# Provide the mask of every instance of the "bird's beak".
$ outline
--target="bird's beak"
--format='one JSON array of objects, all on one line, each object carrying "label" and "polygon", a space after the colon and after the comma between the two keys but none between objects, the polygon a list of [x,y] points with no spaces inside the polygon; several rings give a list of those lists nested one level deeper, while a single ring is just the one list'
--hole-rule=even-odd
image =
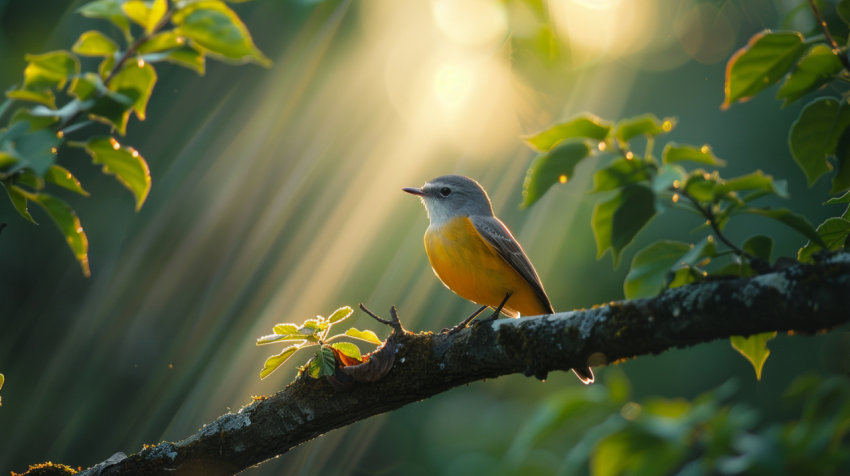
[{"label": "bird's beak", "polygon": [[403,188],[402,190],[408,193],[419,196],[424,196],[426,195],[424,191],[419,188]]}]

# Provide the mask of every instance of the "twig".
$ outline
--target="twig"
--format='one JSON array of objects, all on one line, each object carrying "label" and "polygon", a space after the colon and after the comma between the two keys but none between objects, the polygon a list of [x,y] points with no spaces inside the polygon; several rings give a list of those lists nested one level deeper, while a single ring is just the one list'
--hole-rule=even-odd
[{"label": "twig", "polygon": [[816,5],[814,0],[808,0],[810,8],[816,21],[822,29],[827,40],[832,45],[833,53],[838,56],[844,67],[846,69],[850,72],[850,59],[842,52],[840,47],[829,31],[827,23],[823,19]]},{"label": "twig", "polygon": [[728,247],[736,254],[739,256],[744,256],[751,260],[755,257],[754,256],[733,244],[729,239],[725,237],[716,222],[716,218],[710,209],[703,208],[698,200],[697,200],[685,191],[677,191],[680,195],[690,200],[693,204],[706,218],[709,224],[714,231],[720,241],[724,243]]},{"label": "twig", "polygon": [[360,309],[379,322],[393,328],[393,335],[397,334],[409,334],[409,332],[404,329],[399,319],[397,311],[395,306],[392,306],[390,310],[391,320],[382,319],[370,310],[362,303],[359,304]]}]

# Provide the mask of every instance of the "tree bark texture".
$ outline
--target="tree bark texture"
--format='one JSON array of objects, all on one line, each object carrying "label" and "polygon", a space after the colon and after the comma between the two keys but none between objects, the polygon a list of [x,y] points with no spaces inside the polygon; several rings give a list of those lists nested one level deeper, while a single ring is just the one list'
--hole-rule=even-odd
[{"label": "tree bark texture", "polygon": [[[348,391],[338,392],[324,379],[316,380],[303,375],[277,394],[254,402],[235,413],[227,413],[181,442],[152,445],[126,458],[118,457],[82,472],[87,475],[231,475],[286,452],[296,446],[335,429],[416,402],[470,382],[516,373],[543,378],[551,371],[565,371],[577,366],[598,366],[641,355],[653,354],[732,336],[774,331],[810,334],[840,326],[850,320],[850,254],[838,254],[812,265],[795,265],[779,271],[751,278],[712,280],[667,290],[656,297],[609,303],[591,308],[548,315],[499,320],[471,327],[450,335],[395,332],[388,345],[394,345],[396,355],[392,370],[377,383],[357,383]],[[29,474],[68,474],[67,469],[34,468]]]}]

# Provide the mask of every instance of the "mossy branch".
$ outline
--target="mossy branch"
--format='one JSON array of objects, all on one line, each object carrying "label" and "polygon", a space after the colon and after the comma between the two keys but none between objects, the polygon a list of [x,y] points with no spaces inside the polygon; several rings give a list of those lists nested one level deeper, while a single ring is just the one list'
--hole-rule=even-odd
[{"label": "mossy branch", "polygon": [[[850,254],[837,254],[812,265],[800,264],[753,278],[710,280],[665,291],[657,297],[610,303],[590,309],[517,319],[503,319],[450,334],[394,332],[394,341],[397,352],[393,369],[381,380],[371,384],[356,384],[350,391],[337,393],[326,381],[301,377],[273,396],[255,401],[235,413],[227,413],[183,441],[147,447],[124,459],[123,454],[81,473],[87,475],[232,475],[274,457],[327,432],[382,413],[388,412],[474,381],[517,373],[545,378],[548,372],[566,370],[579,366],[596,366],[734,336],[774,331],[813,334],[850,322]],[[58,465],[48,472],[43,466],[27,474],[70,474]]]}]

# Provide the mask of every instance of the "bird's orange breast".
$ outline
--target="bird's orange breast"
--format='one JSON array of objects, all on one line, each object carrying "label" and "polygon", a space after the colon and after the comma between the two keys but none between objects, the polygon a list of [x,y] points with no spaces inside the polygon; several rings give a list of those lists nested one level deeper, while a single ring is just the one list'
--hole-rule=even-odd
[{"label": "bird's orange breast", "polygon": [[516,317],[517,311],[523,315],[547,314],[547,308],[541,304],[532,287],[494,248],[481,237],[468,217],[456,217],[438,229],[430,226],[425,235],[425,248],[434,272],[447,287],[460,296],[473,302],[495,308],[500,304],[508,292],[513,293],[505,306],[506,314]]}]

